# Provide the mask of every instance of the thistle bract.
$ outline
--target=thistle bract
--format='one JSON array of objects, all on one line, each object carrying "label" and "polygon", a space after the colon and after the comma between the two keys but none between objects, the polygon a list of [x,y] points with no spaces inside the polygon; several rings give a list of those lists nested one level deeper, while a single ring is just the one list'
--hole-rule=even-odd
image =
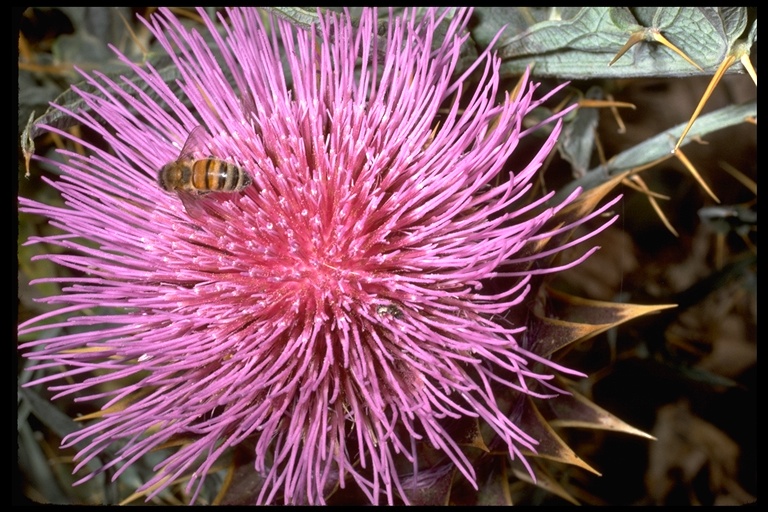
[{"label": "thistle bract", "polygon": [[[409,501],[402,483],[418,481],[420,445],[437,450],[471,482],[477,477],[469,459],[449,429],[453,422],[471,417],[492,429],[515,460],[538,443],[516,424],[514,413],[499,405],[498,396],[555,396],[561,391],[549,383],[554,372],[577,374],[527,350],[520,337],[525,326],[503,321],[510,308],[526,307],[532,276],[557,271],[543,263],[567,245],[532,253],[530,249],[555,233],[544,225],[579,192],[554,207],[543,208],[548,196],[532,202],[527,199],[532,180],[559,135],[559,119],[534,158],[514,174],[505,169],[520,139],[532,130],[523,128],[523,117],[548,98],[526,79],[514,97],[499,90],[499,59],[487,50],[466,70],[456,69],[471,12],[429,9],[388,16],[386,31],[377,30],[378,12],[366,8],[354,23],[347,14],[327,13],[308,30],[272,18],[265,27],[257,9],[242,8],[214,21],[201,11],[211,44],[163,8],[146,24],[179,69],[177,88],[166,85],[155,68],[124,61],[131,71],[119,84],[97,72],[82,73],[94,92],[79,91],[87,109],[65,112],[104,139],[99,148],[54,127],[46,128],[86,147],[86,155],[62,150],[61,177],[49,184],[63,196],[62,208],[20,198],[22,211],[46,216],[63,234],[29,239],[67,249],[44,257],[72,271],[73,278],[40,279],[62,283],[62,294],[41,299],[60,308],[20,325],[25,336],[57,326],[66,334],[23,344],[25,355],[36,362],[32,369],[64,367],[60,372],[30,384],[49,383],[56,396],[75,395],[103,410],[99,418],[63,440],[66,447],[85,441],[76,471],[111,446],[116,452],[101,470],[112,467],[116,475],[148,452],[179,438],[185,441],[155,468],[156,475],[140,489],[156,494],[184,474],[194,498],[205,475],[225,451],[249,440],[255,470],[263,475],[258,503],[324,503],[331,487],[357,485],[373,504]],[[200,125],[209,137],[189,158],[221,158],[246,170],[253,182],[241,191],[193,196],[165,192],[157,183],[158,170],[178,159],[189,134]],[[502,279],[510,286],[491,294],[487,283]],[[48,324],[55,313],[67,319]]]}]

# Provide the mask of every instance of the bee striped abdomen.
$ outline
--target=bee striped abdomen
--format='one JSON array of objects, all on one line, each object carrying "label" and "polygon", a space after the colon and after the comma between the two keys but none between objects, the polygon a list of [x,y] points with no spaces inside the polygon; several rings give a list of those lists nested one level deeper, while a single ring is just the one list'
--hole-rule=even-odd
[{"label": "bee striped abdomen", "polygon": [[252,183],[250,175],[237,165],[222,160],[221,159],[180,160],[167,165],[161,170],[159,177],[161,186],[168,191],[185,191],[200,194],[206,194],[212,192],[237,192],[245,188]]}]

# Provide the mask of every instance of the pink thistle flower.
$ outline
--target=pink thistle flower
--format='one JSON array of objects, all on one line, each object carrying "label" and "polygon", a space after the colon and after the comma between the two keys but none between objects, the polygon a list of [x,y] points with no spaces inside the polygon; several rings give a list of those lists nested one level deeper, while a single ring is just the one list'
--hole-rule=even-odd
[{"label": "pink thistle flower", "polygon": [[[499,436],[514,459],[536,449],[537,441],[517,426],[515,416],[498,405],[498,393],[548,397],[563,392],[550,384],[553,372],[582,375],[536,355],[521,342],[524,326],[502,322],[505,312],[525,304],[532,276],[559,270],[534,266],[580,240],[533,254],[523,249],[557,234],[543,226],[579,193],[553,208],[543,208],[550,196],[525,203],[532,179],[560,133],[559,119],[535,158],[514,175],[504,170],[520,139],[534,130],[522,128],[523,117],[549,97],[534,99],[535,86],[525,80],[520,94],[498,101],[500,60],[489,51],[482,53],[469,71],[454,75],[471,11],[427,11],[422,19],[413,12],[390,18],[386,36],[377,37],[377,12],[366,9],[355,26],[347,15],[329,14],[308,31],[274,19],[268,32],[255,9],[228,9],[223,31],[200,11],[224,65],[218,63],[204,38],[163,9],[146,24],[178,68],[184,104],[151,66],[141,67],[120,56],[134,74],[120,84],[97,72],[82,73],[99,94],[79,92],[89,110],[65,113],[101,136],[111,152],[50,126],[45,129],[84,145],[87,155],[62,150],[61,178],[49,183],[61,193],[65,204],[58,208],[20,197],[22,211],[46,216],[64,234],[29,239],[68,250],[43,257],[74,271],[72,278],[40,279],[63,283],[62,295],[41,299],[60,308],[21,324],[20,333],[28,335],[58,326],[68,333],[22,344],[35,369],[64,366],[62,371],[29,384],[49,383],[57,398],[72,394],[105,410],[101,418],[63,439],[64,447],[84,442],[76,472],[110,446],[117,451],[101,471],[114,466],[115,476],[150,451],[181,437],[187,442],[155,467],[156,475],[141,487],[153,496],[180,476],[192,473],[188,487],[195,500],[205,475],[225,451],[251,439],[255,470],[265,476],[257,502],[324,503],[330,486],[356,484],[372,503],[409,500],[403,482],[419,474],[418,443],[427,443],[441,452],[474,484],[475,469],[447,427],[452,419],[479,418]],[[254,182],[242,192],[183,197],[158,187],[157,170],[177,158],[189,133],[200,124],[211,137],[194,157],[227,159],[248,172]],[[500,278],[516,283],[501,293],[484,292],[484,285]],[[402,459],[414,469],[410,478],[401,474]],[[164,107],[134,84],[148,86]],[[448,27],[441,41],[435,30],[439,22]],[[66,322],[47,324],[53,315],[66,315]],[[469,74],[479,75],[479,84],[469,88]],[[92,314],[94,307],[109,308],[110,313]]]}]

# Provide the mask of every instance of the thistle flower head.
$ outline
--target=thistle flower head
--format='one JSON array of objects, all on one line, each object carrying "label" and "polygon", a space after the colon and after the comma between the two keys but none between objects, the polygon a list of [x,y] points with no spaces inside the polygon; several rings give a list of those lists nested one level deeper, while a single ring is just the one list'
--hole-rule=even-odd
[{"label": "thistle flower head", "polygon": [[[193,495],[222,452],[250,440],[255,470],[264,476],[257,502],[323,503],[331,486],[356,484],[373,503],[408,499],[404,483],[420,473],[418,445],[431,445],[473,483],[475,470],[449,429],[456,419],[475,418],[489,426],[514,459],[536,449],[536,440],[516,425],[514,412],[501,407],[499,396],[554,395],[560,391],[549,383],[554,371],[577,374],[534,354],[521,339],[525,327],[504,322],[504,315],[528,299],[531,276],[556,270],[536,265],[564,247],[535,252],[528,250],[555,233],[545,225],[576,193],[555,208],[527,200],[532,178],[558,138],[559,120],[534,159],[514,174],[505,170],[519,140],[532,130],[523,128],[523,118],[544,100],[528,80],[514,97],[499,91],[499,58],[483,52],[469,70],[456,72],[470,12],[427,9],[422,18],[414,11],[389,18],[386,33],[377,30],[377,11],[366,9],[355,24],[348,15],[328,14],[309,30],[276,19],[264,26],[257,10],[231,9],[217,23],[201,11],[212,45],[164,9],[146,24],[179,69],[178,94],[152,66],[140,67],[123,58],[132,73],[119,83],[95,71],[83,74],[93,90],[79,92],[87,108],[66,113],[101,136],[106,144],[96,147],[54,127],[46,128],[86,147],[86,155],[65,151],[59,179],[49,183],[61,193],[65,206],[54,207],[21,197],[22,211],[46,216],[64,234],[30,239],[67,249],[44,257],[73,271],[72,278],[60,279],[62,293],[42,300],[59,306],[66,334],[23,344],[36,369],[62,365],[65,370],[32,383],[51,382],[57,397],[75,395],[105,410],[99,419],[65,438],[63,445],[87,444],[78,454],[77,471],[111,446],[117,449],[102,470],[113,467],[117,475],[148,452],[178,438],[185,443],[156,467],[156,476],[142,486],[156,494],[182,474],[192,474],[188,486]],[[167,193],[157,183],[158,170],[179,158],[182,146],[196,126],[203,126],[208,140],[189,159],[221,158],[246,171],[253,182],[242,191],[201,195]],[[25,335],[51,328],[49,312],[20,325]],[[512,285],[490,293],[488,284],[502,278]]]}]

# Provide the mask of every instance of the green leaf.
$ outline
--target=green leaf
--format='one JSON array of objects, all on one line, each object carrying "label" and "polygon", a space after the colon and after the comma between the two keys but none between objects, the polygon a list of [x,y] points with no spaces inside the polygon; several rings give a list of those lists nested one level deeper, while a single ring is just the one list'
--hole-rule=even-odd
[{"label": "green leaf", "polygon": [[[628,170],[643,166],[670,154],[687,123],[681,123],[617,155],[604,165],[599,166],[589,171],[582,177],[575,180],[566,186],[557,194],[556,198],[564,197],[578,186],[586,190],[593,188]],[[756,99],[742,105],[730,105],[700,117],[695,122],[689,136],[683,143],[681,147],[687,144],[696,136],[700,137],[712,132],[741,123],[747,118],[756,116]]]},{"label": "green leaf", "polygon": [[62,92],[62,87],[50,80],[36,80],[30,72],[20,72],[18,79],[18,126],[20,131],[29,118],[34,115],[34,112],[44,112],[48,107],[50,101]]},{"label": "green leaf", "polygon": [[65,7],[58,8],[65,13],[74,26],[76,33],[85,33],[90,35],[103,43],[119,41],[126,37],[126,25],[122,20],[130,21],[133,17],[130,8],[124,7],[105,7],[101,6],[91,7]]},{"label": "green leaf", "polygon": [[[115,44],[126,57],[135,61],[143,59],[144,55],[130,36],[126,23],[140,24],[128,8],[82,7],[63,7],[58,9],[67,15],[75,29],[73,33],[59,35],[53,42],[50,54],[41,53],[36,56],[40,69],[60,69],[56,72],[39,70],[33,71],[23,68],[19,69],[19,127],[25,126],[21,144],[26,158],[34,152],[33,139],[42,133],[36,124],[45,123],[64,129],[76,124],[60,111],[49,108],[49,102],[55,101],[75,111],[88,110],[83,101],[70,89],[62,93],[62,79],[67,82],[75,82],[81,78],[73,66],[86,70],[96,69],[119,82],[119,77],[127,72],[128,67],[118,59],[108,45]],[[34,119],[33,112],[45,112],[41,117]],[[89,85],[80,84],[84,90],[93,90]]]},{"label": "green leaf", "polygon": [[[58,437],[63,438],[67,435],[80,430],[81,426],[61,411],[56,405],[40,396],[37,392],[27,388],[19,388],[20,400],[24,402],[41,422],[54,432]],[[87,447],[87,443],[80,442],[76,445],[80,449]],[[95,468],[99,468],[96,464]]]},{"label": "green leaf", "polygon": [[[131,61],[141,61],[144,57],[141,47],[134,42],[127,24],[132,24],[136,27],[143,26],[132,13],[130,8],[104,7],[62,7],[61,9],[71,21],[75,29],[72,34],[63,34],[56,38],[51,49],[56,64],[72,64],[86,70],[97,69],[103,73],[116,72],[125,69],[125,65],[118,59],[108,45],[113,44]],[[71,71],[72,78],[78,75]]]},{"label": "green leaf", "polygon": [[319,21],[318,9],[314,7],[265,7],[264,9],[272,13],[278,17],[289,21],[297,26],[307,29]]},{"label": "green leaf", "polygon": [[[595,135],[599,119],[599,111],[594,108],[579,108],[576,112],[574,119],[564,125],[557,148],[562,158],[571,164],[574,176],[583,176],[589,167],[595,143]],[[597,86],[592,86],[585,95],[585,99],[596,100],[603,100],[603,89]]]},{"label": "green leaf", "polygon": [[512,35],[499,43],[499,54],[503,60],[502,73],[518,75],[532,64],[536,75],[576,79],[643,77],[652,76],[687,76],[703,74],[669,49],[650,41],[641,41],[609,68],[608,64],[633,33],[649,28],[657,29],[669,40],[703,68],[705,74],[712,74],[734,43],[745,31],[747,19],[746,7],[715,8],[711,7],[660,8],[589,7],[581,9],[569,16],[574,11],[563,11],[563,18],[537,22],[521,33]]},{"label": "green leaf", "polygon": [[602,7],[598,8],[583,8],[577,11],[572,18],[558,18],[537,23],[523,33],[504,40],[498,44],[501,59],[519,58],[525,56],[536,56],[564,49],[570,49],[584,51],[594,51],[610,53],[624,43],[627,36],[633,31],[641,28],[627,8],[615,8]]},{"label": "green leaf", "polygon": [[757,20],[755,20],[750,29],[747,37],[746,40],[747,45],[751,48],[752,45],[756,43],[757,39]]},{"label": "green leaf", "polygon": [[[40,125],[44,124],[64,130],[79,123],[73,117],[57,108],[49,107],[45,113],[36,119],[29,121],[22,135],[22,147],[29,148],[32,140],[46,131]],[[95,87],[83,81],[73,85],[52,101],[54,103],[72,112],[91,112],[90,108],[75,88],[100,98],[107,98],[104,94]],[[171,84],[172,89],[176,87],[175,80],[181,76],[178,69],[168,56],[163,56],[157,59],[155,67],[165,83]],[[136,91],[124,83],[128,78],[124,78],[127,69],[103,74],[112,79],[125,91],[134,96],[139,96]],[[152,99],[162,104],[162,101],[155,91],[152,85],[136,78],[133,83],[136,88],[145,93]],[[138,115],[137,111],[132,107],[125,105],[129,110]],[[35,150],[32,143],[30,149]]]},{"label": "green leaf", "polygon": [[531,26],[539,22],[546,21],[555,9],[551,8],[535,7],[478,7],[473,12],[473,17],[478,21],[471,28],[472,37],[482,49],[487,47],[502,28],[504,28],[503,37],[498,44],[501,45],[503,40],[524,32]]},{"label": "green leaf", "polygon": [[27,420],[31,408],[25,403],[21,403],[19,408],[17,436],[18,448],[18,464],[23,473],[28,485],[41,492],[44,498],[51,503],[67,503],[67,498],[55,477],[54,468],[49,459],[30,424]]}]

